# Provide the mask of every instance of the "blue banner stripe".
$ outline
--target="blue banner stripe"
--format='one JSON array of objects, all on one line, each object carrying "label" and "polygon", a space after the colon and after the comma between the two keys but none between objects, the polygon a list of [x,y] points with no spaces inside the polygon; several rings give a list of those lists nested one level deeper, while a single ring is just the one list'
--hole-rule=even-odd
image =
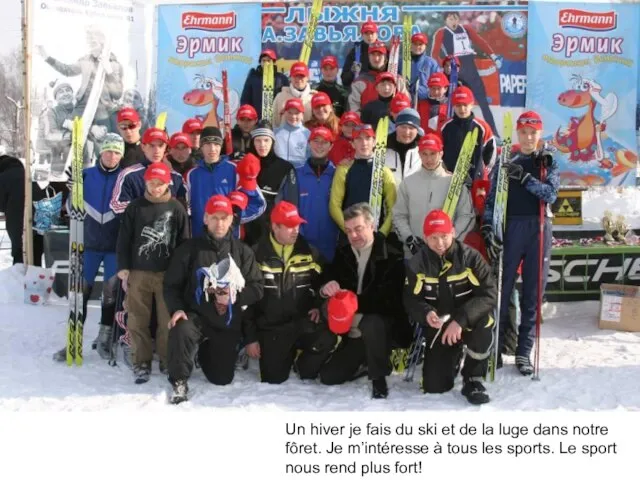
[{"label": "blue banner stripe", "polygon": [[400,7],[402,11],[410,13],[415,12],[439,12],[458,11],[473,12],[478,11],[482,12],[493,11],[516,11],[527,12],[527,5],[418,5],[416,6],[404,6]]}]

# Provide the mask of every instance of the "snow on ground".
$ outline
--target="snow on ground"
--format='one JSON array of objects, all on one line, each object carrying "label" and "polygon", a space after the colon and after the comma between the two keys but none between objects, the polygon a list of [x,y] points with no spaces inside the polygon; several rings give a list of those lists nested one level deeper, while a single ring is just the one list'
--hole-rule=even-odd
[{"label": "snow on ground", "polygon": [[[626,220],[633,229],[640,229],[640,188],[632,187],[595,187],[583,192],[583,229],[588,230],[602,230],[601,220],[604,216],[605,211],[609,210],[616,215],[624,215]],[[559,226],[554,226],[554,230],[560,230],[565,228]]]},{"label": "snow on ground", "polygon": [[[482,407],[470,407],[460,394],[460,378],[453,391],[446,394],[425,396],[420,393],[417,379],[410,385],[397,375],[390,377],[390,398],[376,401],[370,399],[369,383],[365,378],[343,386],[327,387],[314,382],[304,383],[293,375],[283,386],[258,384],[257,363],[252,363],[248,371],[239,371],[231,386],[219,387],[208,384],[201,371],[196,370],[190,384],[195,394],[192,400],[176,407],[167,404],[168,382],[158,373],[156,361],[151,381],[143,386],[134,385],[131,373],[124,364],[111,368],[88,346],[97,333],[99,305],[91,305],[85,331],[85,364],[81,367],[53,363],[51,355],[64,345],[66,310],[64,299],[53,298],[50,305],[38,307],[23,304],[20,265],[0,270],[0,386],[0,411],[59,411],[146,410],[161,411],[169,409],[197,410],[206,408],[254,411],[347,411],[352,410],[383,411],[472,409],[495,410],[640,410],[640,334],[606,331],[597,329],[598,301],[545,305],[540,382],[519,376],[515,369],[512,357],[506,357],[507,364],[493,384],[486,383],[493,402]],[[0,266],[8,267],[11,263],[5,250],[0,255]]]}]

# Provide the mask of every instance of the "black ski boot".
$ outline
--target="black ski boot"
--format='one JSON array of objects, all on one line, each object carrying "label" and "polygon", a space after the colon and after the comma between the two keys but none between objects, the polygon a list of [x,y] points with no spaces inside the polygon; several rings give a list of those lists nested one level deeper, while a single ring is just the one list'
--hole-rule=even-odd
[{"label": "black ski boot", "polygon": [[183,402],[188,400],[188,394],[189,390],[187,380],[178,380],[172,383],[172,387],[173,391],[169,400],[170,403],[176,405]]},{"label": "black ski boot", "polygon": [[461,392],[467,399],[471,404],[475,405],[479,405],[487,403],[490,401],[489,395],[486,392],[486,390],[482,383],[478,379],[474,378],[464,379],[464,384]]},{"label": "black ski boot", "polygon": [[383,399],[388,397],[388,388],[385,377],[381,377],[372,381],[372,398],[377,399]]},{"label": "black ski boot", "polygon": [[517,355],[515,360],[516,362],[516,366],[520,373],[524,376],[529,376],[533,374],[534,370],[533,366],[528,356]]}]

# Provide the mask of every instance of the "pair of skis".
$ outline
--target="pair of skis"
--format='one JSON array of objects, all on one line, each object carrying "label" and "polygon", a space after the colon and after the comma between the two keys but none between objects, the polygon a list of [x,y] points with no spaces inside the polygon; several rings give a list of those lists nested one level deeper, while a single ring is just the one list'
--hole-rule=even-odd
[{"label": "pair of skis", "polygon": [[374,217],[374,224],[378,229],[383,207],[383,196],[384,184],[383,180],[384,174],[384,168],[386,159],[387,141],[389,125],[389,117],[386,116],[379,120],[376,130],[376,143],[373,160],[372,178],[370,190],[370,198],[369,203],[373,211]]},{"label": "pair of skis", "polygon": [[83,365],[83,328],[85,315],[83,301],[83,265],[84,243],[84,221],[85,211],[83,191],[83,154],[84,146],[83,121],[81,117],[75,117],[73,121],[72,140],[72,165],[71,198],[69,215],[70,219],[69,279],[69,315],[67,325],[66,363],[70,366],[74,364]]},{"label": "pair of skis", "polygon": [[301,52],[298,60],[308,65],[314,44],[316,30],[323,7],[323,0],[313,0],[304,40],[303,41]]}]

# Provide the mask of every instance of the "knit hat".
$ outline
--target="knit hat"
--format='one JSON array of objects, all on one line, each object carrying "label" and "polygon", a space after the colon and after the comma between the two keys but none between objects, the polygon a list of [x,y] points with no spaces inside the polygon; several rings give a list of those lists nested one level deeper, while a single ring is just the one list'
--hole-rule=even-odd
[{"label": "knit hat", "polygon": [[265,121],[260,121],[256,126],[250,133],[252,139],[255,139],[256,137],[265,136],[270,138],[275,141],[275,136],[272,128],[269,122]]},{"label": "knit hat", "polygon": [[453,226],[450,216],[442,210],[436,209],[429,212],[425,218],[423,226],[423,232],[425,237],[429,237],[433,234],[439,233],[446,234],[451,234],[453,230]]},{"label": "knit hat", "polygon": [[424,132],[420,125],[420,121],[421,121],[419,113],[415,109],[411,108],[406,108],[400,112],[397,116],[395,121],[396,127],[403,125],[410,125],[418,130],[418,135],[423,136]]},{"label": "knit hat", "polygon": [[55,99],[59,90],[63,88],[63,87],[67,87],[71,89],[72,89],[71,85],[69,83],[63,82],[56,85],[53,91],[53,98]]},{"label": "knit hat", "polygon": [[220,129],[216,127],[208,126],[210,127],[205,127],[202,131],[200,139],[200,144],[203,145],[209,143],[217,144],[218,145],[222,145],[223,141],[222,133]]},{"label": "knit hat", "polygon": [[356,294],[348,290],[341,290],[329,299],[327,306],[327,317],[329,330],[338,335],[346,334],[350,330],[354,316],[358,309],[358,299]]},{"label": "knit hat", "polygon": [[121,136],[115,133],[107,133],[102,142],[100,149],[100,153],[107,151],[112,151],[123,155],[125,146],[124,141]]}]

